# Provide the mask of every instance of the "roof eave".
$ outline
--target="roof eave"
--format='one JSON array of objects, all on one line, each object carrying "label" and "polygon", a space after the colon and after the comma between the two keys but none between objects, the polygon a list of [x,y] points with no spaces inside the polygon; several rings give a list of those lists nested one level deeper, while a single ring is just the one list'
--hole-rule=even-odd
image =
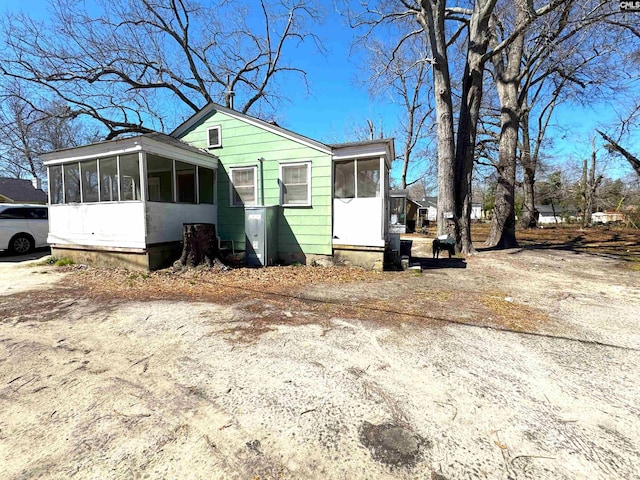
[{"label": "roof eave", "polygon": [[161,155],[179,152],[181,159],[198,158],[202,160],[206,159],[210,161],[214,160],[217,164],[218,157],[210,153],[203,151],[199,151],[185,144],[185,148],[182,148],[178,145],[174,145],[155,139],[143,136],[137,136],[128,138],[104,142],[68,149],[52,152],[42,155],[43,165],[48,166],[73,161],[79,161],[99,157],[103,157],[133,153],[141,151],[150,151]]}]

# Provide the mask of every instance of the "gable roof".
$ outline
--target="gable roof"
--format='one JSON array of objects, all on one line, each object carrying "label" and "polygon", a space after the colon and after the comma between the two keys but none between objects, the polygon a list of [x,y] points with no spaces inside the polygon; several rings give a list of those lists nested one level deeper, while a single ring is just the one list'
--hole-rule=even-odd
[{"label": "gable roof", "polygon": [[47,195],[43,190],[35,188],[30,180],[2,177],[0,177],[0,195],[14,202],[35,203],[47,203]]},{"label": "gable roof", "polygon": [[259,119],[215,103],[211,102],[186,120],[170,133],[171,137],[178,138],[184,135],[188,131],[200,122],[212,115],[218,111],[224,114],[280,136],[297,142],[325,153],[331,154],[331,147],[325,144],[281,127],[274,123],[264,121]]}]

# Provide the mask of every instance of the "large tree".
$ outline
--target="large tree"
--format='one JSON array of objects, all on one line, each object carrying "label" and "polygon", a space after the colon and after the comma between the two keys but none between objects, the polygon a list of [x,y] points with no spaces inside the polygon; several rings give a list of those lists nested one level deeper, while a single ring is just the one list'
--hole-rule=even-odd
[{"label": "large tree", "polygon": [[296,0],[277,2],[260,1],[254,8],[235,0],[208,2],[193,0],[96,0],[92,3],[81,0],[50,0],[52,16],[48,21],[42,22],[21,14],[9,16],[1,22],[3,44],[0,48],[0,74],[37,87],[38,94],[68,106],[71,115],[89,117],[101,124],[108,139],[124,133],[165,130],[165,121],[175,127],[176,117],[188,116],[212,100],[231,106],[235,99],[235,109],[261,116],[272,113],[285,98],[277,85],[282,76],[299,75],[305,84],[305,73],[292,64],[286,53],[304,42],[318,42],[310,27],[320,17],[311,2]]},{"label": "large tree", "polygon": [[67,107],[58,103],[28,100],[32,95],[20,85],[14,82],[5,82],[0,91],[0,173],[12,177],[42,179],[46,178],[40,157],[45,152],[74,146],[93,140],[79,120],[69,116]]},{"label": "large tree", "polygon": [[[431,102],[429,75],[429,66],[425,55],[424,38],[415,37],[399,47],[395,49],[386,42],[376,39],[370,39],[364,44],[368,55],[368,77],[365,83],[374,99],[389,99],[400,107],[401,112],[396,131],[396,140],[401,146],[398,152],[402,165],[399,186],[402,190],[422,179],[428,167],[429,146],[431,138],[430,120],[433,120],[434,109]],[[422,165],[422,172],[417,166]],[[414,174],[409,177],[410,171]]]},{"label": "large tree", "polygon": [[[486,63],[509,47],[538,17],[551,11],[568,0],[554,0],[533,9],[533,2],[526,2],[527,13],[518,24],[518,28],[506,35],[488,51],[491,30],[489,24],[496,6],[497,0],[478,0],[460,3],[454,6],[442,0],[430,0],[416,1],[403,0],[396,2],[378,2],[369,5],[356,16],[356,26],[368,26],[365,36],[372,35],[373,29],[382,29],[386,35],[390,25],[396,25],[398,49],[405,42],[417,35],[425,35],[430,52],[429,62],[432,66],[434,103],[436,108],[438,147],[438,233],[455,233],[458,249],[466,253],[473,252],[470,227],[471,199],[471,184],[479,115],[483,92],[483,77]],[[457,56],[449,56],[449,50],[454,43],[464,50],[462,65],[456,63]],[[452,71],[460,79],[459,90],[453,91],[457,84],[452,79]]]},{"label": "large tree", "polygon": [[[554,11],[542,16],[539,9],[533,16],[530,10],[532,3],[519,0],[513,3],[517,12],[511,22],[509,16],[500,16],[495,25],[496,44],[506,34],[512,39],[514,32],[521,32],[501,57],[493,56],[493,71],[501,107],[500,149],[497,168],[499,181],[496,193],[496,204],[491,231],[486,245],[506,247],[517,245],[515,234],[515,207],[516,165],[519,158],[523,168],[524,204],[522,223],[526,226],[533,225],[535,175],[541,147],[550,120],[558,103],[569,98],[575,102],[606,98],[606,90],[613,91],[619,82],[609,73],[616,69],[624,69],[619,45],[623,44],[629,29],[611,28],[610,22],[621,16],[616,6],[597,1],[577,2],[572,0],[564,2]],[[532,142],[531,119],[532,111],[537,115],[535,142]],[[532,16],[536,19],[532,28],[521,28],[518,23],[526,23]],[[518,124],[522,133],[521,143],[518,143]]]}]

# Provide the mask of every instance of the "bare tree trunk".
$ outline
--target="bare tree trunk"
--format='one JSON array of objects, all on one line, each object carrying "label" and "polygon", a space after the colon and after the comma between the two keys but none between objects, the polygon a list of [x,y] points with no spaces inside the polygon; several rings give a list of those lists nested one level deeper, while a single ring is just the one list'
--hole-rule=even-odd
[{"label": "bare tree trunk", "polygon": [[438,207],[437,230],[438,235],[452,232],[448,231],[455,223],[453,216],[455,203],[454,191],[455,145],[453,122],[453,113],[451,87],[444,22],[445,16],[445,1],[428,0],[421,2],[422,12],[418,19],[428,36],[434,62],[432,68],[434,82],[437,123],[438,151]]},{"label": "bare tree trunk", "polygon": [[589,218],[587,222],[587,159],[584,159],[583,162],[582,172],[580,184],[580,195],[582,215],[581,228],[585,228],[589,224],[591,223],[591,214],[589,214]]},{"label": "bare tree trunk", "polygon": [[462,101],[458,125],[455,166],[456,236],[458,250],[467,255],[476,252],[472,242],[471,233],[472,179],[475,149],[477,134],[477,127],[483,90],[484,57],[487,51],[489,40],[489,21],[491,13],[495,6],[496,0],[479,0],[474,3],[474,8],[469,25],[469,44],[463,81]]},{"label": "bare tree trunk", "polygon": [[583,163],[582,186],[582,195],[584,200],[583,217],[582,224],[583,228],[592,225],[593,201],[597,190],[603,178],[601,175],[596,178],[596,165],[597,155],[594,138],[592,142],[591,164],[588,171],[586,158]]},{"label": "bare tree trunk", "polygon": [[523,111],[521,115],[522,146],[521,159],[521,163],[523,167],[523,187],[524,199],[522,213],[519,224],[522,228],[535,228],[537,225],[537,220],[535,214],[535,175],[537,164],[536,157],[531,154],[531,142],[529,128],[529,111]]},{"label": "bare tree trunk", "polygon": [[586,191],[585,212],[585,219],[586,225],[590,226],[592,224],[593,202],[596,190],[600,179],[596,180],[595,176],[596,160],[596,155],[595,142],[594,140],[591,160],[591,164],[588,177],[588,182]]},{"label": "bare tree trunk", "polygon": [[513,80],[509,81],[499,80],[497,86],[502,106],[501,124],[502,128],[499,142],[498,165],[497,169],[498,177],[498,183],[496,188],[494,209],[491,228],[486,242],[486,246],[501,248],[510,248],[518,246],[515,233],[515,201],[516,159],[519,117],[516,98],[517,88]]},{"label": "bare tree trunk", "polygon": [[505,53],[497,55],[492,58],[495,69],[496,85],[501,107],[501,130],[499,142],[498,165],[497,169],[498,177],[498,184],[496,190],[494,212],[490,232],[486,241],[486,246],[502,248],[510,248],[518,246],[515,233],[515,201],[516,159],[518,144],[518,134],[520,123],[520,111],[518,99],[520,67],[524,45],[524,31],[521,27],[526,24],[528,16],[527,0],[516,0],[515,4],[516,12],[516,31],[520,31]]},{"label": "bare tree trunk", "polygon": [[401,178],[401,189],[406,189],[407,187],[407,173],[410,160],[410,156],[406,148],[403,160],[403,166]]}]

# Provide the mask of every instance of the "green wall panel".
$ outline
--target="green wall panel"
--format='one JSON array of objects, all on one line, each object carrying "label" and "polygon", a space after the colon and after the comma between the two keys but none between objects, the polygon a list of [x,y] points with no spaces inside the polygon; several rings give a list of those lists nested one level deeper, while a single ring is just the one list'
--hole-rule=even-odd
[{"label": "green wall panel", "polygon": [[[312,166],[311,193],[312,207],[281,207],[279,218],[279,253],[325,254],[329,256],[332,252],[331,234],[332,230],[331,171],[331,158],[329,154],[220,112],[216,112],[180,137],[183,141],[200,148],[207,149],[207,128],[221,125],[222,147],[208,150],[219,157],[219,165],[217,191],[218,219],[219,236],[224,240],[233,239],[236,249],[244,250],[244,207],[230,207],[230,191],[229,172],[231,167],[258,166],[258,180],[263,175],[264,205],[277,205],[280,201],[279,175],[281,163],[310,161]],[[259,158],[264,158],[261,171]],[[258,199],[261,194],[260,184],[258,186]]]}]

